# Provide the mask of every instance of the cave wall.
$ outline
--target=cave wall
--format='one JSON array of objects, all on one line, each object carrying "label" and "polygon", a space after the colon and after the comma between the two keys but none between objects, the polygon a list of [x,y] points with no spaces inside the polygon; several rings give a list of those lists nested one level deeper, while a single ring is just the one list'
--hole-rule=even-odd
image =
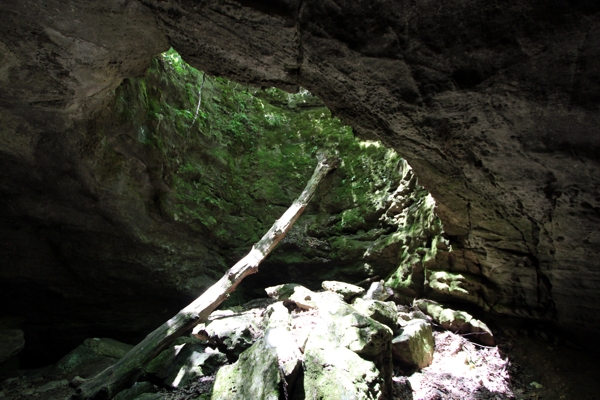
[{"label": "cave wall", "polygon": [[[4,264],[2,270],[18,276],[23,267],[18,259],[19,249],[26,248],[43,288],[51,287],[42,272],[50,265],[59,265],[65,278],[52,277],[58,283],[96,281],[94,275],[84,277],[61,262],[60,246],[97,246],[98,259],[110,252],[136,272],[135,266],[160,261],[170,250],[159,249],[160,256],[143,259],[140,254],[153,254],[157,248],[131,240],[139,231],[159,229],[165,236],[178,235],[177,230],[164,230],[161,219],[147,209],[143,200],[106,202],[93,174],[94,160],[88,147],[91,123],[113,101],[114,91],[124,78],[139,76],[149,67],[151,57],[173,46],[196,68],[243,82],[292,90],[302,85],[324,100],[333,113],[352,126],[360,137],[381,139],[409,161],[424,186],[432,193],[454,251],[440,256],[431,268],[466,273],[478,282],[469,301],[492,313],[549,323],[580,339],[600,333],[600,271],[598,267],[600,202],[598,185],[600,36],[599,7],[595,2],[522,0],[498,4],[477,0],[452,2],[370,1],[139,1],[116,0],[107,2],[11,0],[0,3],[4,21],[0,28],[0,178]],[[209,250],[188,249],[190,260]],[[114,207],[130,207],[128,221]],[[143,176],[146,166],[131,164]],[[163,315],[152,314],[147,319],[163,320]],[[80,234],[88,226],[88,237]]]}]

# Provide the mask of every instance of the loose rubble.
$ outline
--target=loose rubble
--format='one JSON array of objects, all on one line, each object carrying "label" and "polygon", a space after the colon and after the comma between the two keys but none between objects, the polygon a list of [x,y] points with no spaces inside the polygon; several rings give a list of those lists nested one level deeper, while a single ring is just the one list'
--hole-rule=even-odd
[{"label": "loose rubble", "polygon": [[[136,383],[117,394],[116,400],[142,400],[163,399],[178,400],[313,399],[403,399],[423,400],[446,399],[529,399],[544,386],[536,382],[513,379],[519,370],[497,347],[479,344],[496,342],[487,325],[464,312],[452,310],[430,300],[418,300],[409,306],[386,301],[391,292],[380,282],[374,282],[368,290],[359,290],[348,284],[330,281],[323,284],[325,291],[317,292],[296,284],[286,284],[266,289],[271,299],[259,299],[233,309],[215,311],[204,324],[197,326],[191,334],[179,338],[144,368]],[[69,398],[78,384],[115,362],[132,347],[111,339],[88,339],[53,366],[35,371],[18,372],[3,380],[0,389],[0,400]]]}]

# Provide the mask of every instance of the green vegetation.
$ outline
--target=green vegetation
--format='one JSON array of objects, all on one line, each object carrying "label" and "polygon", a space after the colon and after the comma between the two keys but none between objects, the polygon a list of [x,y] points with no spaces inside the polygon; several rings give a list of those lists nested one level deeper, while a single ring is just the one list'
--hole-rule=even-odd
[{"label": "green vegetation", "polygon": [[287,207],[304,186],[314,167],[316,153],[320,148],[342,153],[341,185],[336,185],[328,196],[350,208],[344,212],[337,226],[341,230],[351,230],[365,225],[363,214],[375,199],[369,192],[388,189],[399,180],[391,176],[400,159],[395,153],[374,143],[363,143],[354,139],[351,129],[333,117],[323,104],[304,90],[297,94],[289,94],[274,88],[262,90],[243,86],[221,78],[205,77],[200,110],[193,125],[203,73],[187,65],[173,49],[152,60],[152,66],[144,78],[129,80],[120,90],[116,107],[123,119],[137,125],[138,138],[141,142],[158,150],[169,173],[174,200],[165,203],[169,214],[197,230],[207,230],[217,237],[232,236],[245,244],[255,239],[255,232],[270,226],[279,213],[278,206]]},{"label": "green vegetation", "polygon": [[[304,90],[293,95],[274,88],[262,89],[248,87],[217,77],[208,76],[186,64],[173,49],[153,59],[151,67],[143,78],[129,80],[118,89],[115,107],[122,123],[134,131],[139,142],[156,160],[156,172],[169,188],[158,199],[163,215],[209,237],[218,247],[232,249],[245,249],[262,235],[300,193],[314,169],[317,151],[324,150],[339,154],[342,163],[317,192],[318,209],[298,223],[303,234],[287,235],[298,244],[294,250],[273,254],[271,260],[289,265],[306,263],[317,254],[319,248],[328,248],[321,256],[347,263],[347,272],[358,276],[368,270],[385,276],[400,265],[399,272],[390,276],[388,283],[406,288],[410,280],[404,272],[417,260],[434,256],[436,242],[429,237],[441,233],[441,225],[433,215],[433,200],[418,185],[407,164],[395,151],[386,148],[379,143],[355,139],[351,129],[332,116],[320,100]],[[396,212],[386,212],[400,191],[405,198]],[[376,260],[372,267],[364,261]],[[198,108],[200,91],[202,105]]]}]

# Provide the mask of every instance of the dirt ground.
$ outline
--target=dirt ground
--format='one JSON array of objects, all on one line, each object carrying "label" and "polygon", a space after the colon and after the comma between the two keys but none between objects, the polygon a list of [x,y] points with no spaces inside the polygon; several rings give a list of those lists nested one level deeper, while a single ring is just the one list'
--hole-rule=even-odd
[{"label": "dirt ground", "polygon": [[531,380],[539,383],[544,387],[535,391],[541,400],[600,400],[600,354],[587,352],[583,350],[560,346],[555,346],[541,339],[520,337],[501,342],[500,348],[505,350],[514,364],[520,367],[519,379],[527,381]]},{"label": "dirt ground", "polygon": [[600,363],[597,359],[600,355],[571,348],[552,345],[545,341],[527,337],[509,338],[497,337],[499,345],[492,348],[478,345],[450,332],[435,332],[436,347],[432,365],[405,378],[401,376],[395,377],[396,400],[428,400],[457,399],[464,400],[505,399],[584,400],[600,399]]}]

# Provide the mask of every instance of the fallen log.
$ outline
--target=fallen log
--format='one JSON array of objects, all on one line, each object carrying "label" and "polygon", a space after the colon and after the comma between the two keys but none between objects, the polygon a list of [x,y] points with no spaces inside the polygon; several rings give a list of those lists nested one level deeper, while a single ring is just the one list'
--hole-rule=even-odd
[{"label": "fallen log", "polygon": [[110,399],[133,382],[146,365],[180,336],[206,320],[211,313],[221,304],[246,276],[256,273],[259,265],[284,237],[307,206],[321,180],[332,170],[337,167],[337,159],[329,158],[321,153],[318,157],[318,162],[312,176],[304,190],[282,216],[252,248],[249,253],[226,272],[222,278],[208,289],[199,297],[151,333],[113,365],[94,377],[82,383],[77,390],[74,399]]}]

